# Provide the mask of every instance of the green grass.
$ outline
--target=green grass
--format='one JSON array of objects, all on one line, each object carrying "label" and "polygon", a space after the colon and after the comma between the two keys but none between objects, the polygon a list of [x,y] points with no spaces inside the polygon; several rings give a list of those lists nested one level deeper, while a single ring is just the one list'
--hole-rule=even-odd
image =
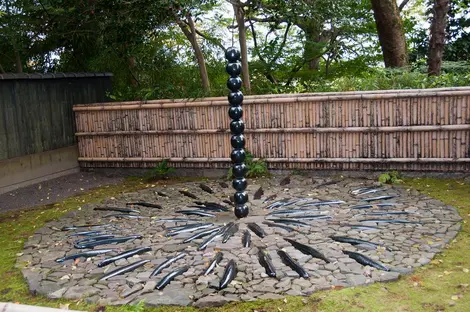
[{"label": "green grass", "polygon": [[[284,300],[260,301],[230,304],[218,309],[208,309],[204,311],[256,311],[260,312],[273,311],[283,312],[306,311],[454,311],[467,311],[470,306],[470,272],[470,224],[470,184],[457,180],[425,179],[405,179],[405,187],[413,188],[453,206],[458,209],[463,219],[462,230],[454,241],[450,243],[443,253],[437,255],[429,265],[419,268],[413,274],[402,277],[399,281],[390,283],[380,283],[362,287],[338,289],[318,292],[307,298],[288,297]],[[98,202],[109,196],[118,196],[120,193],[150,187],[140,179],[129,179],[123,184],[99,188],[78,196],[68,198],[61,203],[0,215],[0,277],[3,281],[0,285],[0,301],[14,302],[44,306],[55,307],[66,305],[71,309],[89,311],[101,311],[97,305],[88,305],[80,301],[50,300],[44,297],[31,295],[20,271],[14,267],[17,253],[21,252],[23,244],[34,231],[49,221],[58,218],[67,212],[76,209],[85,203]],[[140,306],[106,307],[105,311],[111,312],[116,311],[193,311],[197,309],[176,307],[146,308]],[[164,181],[159,183],[169,184],[177,181]]]}]

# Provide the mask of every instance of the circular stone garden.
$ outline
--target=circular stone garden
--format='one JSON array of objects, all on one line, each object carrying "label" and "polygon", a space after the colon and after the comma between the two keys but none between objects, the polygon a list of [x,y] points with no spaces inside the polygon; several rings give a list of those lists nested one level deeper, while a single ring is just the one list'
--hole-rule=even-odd
[{"label": "circular stone garden", "polygon": [[283,298],[287,295],[309,295],[316,291],[336,287],[348,287],[395,280],[402,274],[410,273],[415,267],[427,264],[458,233],[460,217],[453,207],[398,185],[381,185],[371,180],[346,178],[338,180],[294,175],[251,180],[247,190],[250,195],[250,215],[240,220],[235,218],[230,198],[234,191],[226,182],[213,180],[154,187],[108,199],[99,204],[88,204],[41,228],[27,241],[17,261],[32,292],[52,298],[82,299],[87,302],[109,305],[132,304],[142,301],[149,305],[174,305],[204,307],[221,305],[228,302]]}]

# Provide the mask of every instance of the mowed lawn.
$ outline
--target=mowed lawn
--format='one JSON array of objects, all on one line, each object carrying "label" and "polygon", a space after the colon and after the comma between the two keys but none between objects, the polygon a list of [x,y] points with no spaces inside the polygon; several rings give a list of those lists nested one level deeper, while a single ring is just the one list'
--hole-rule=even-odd
[{"label": "mowed lawn", "polygon": [[[260,301],[230,304],[220,308],[207,309],[203,311],[276,311],[280,312],[301,311],[419,311],[470,311],[470,223],[470,182],[448,179],[422,179],[406,179],[403,186],[407,188],[413,188],[457,208],[462,218],[462,229],[455,240],[450,243],[442,254],[437,255],[430,264],[418,269],[412,274],[402,277],[398,281],[389,283],[378,283],[370,286],[329,290],[316,293],[309,297],[287,297],[283,300]],[[37,207],[17,212],[0,215],[0,279],[0,301],[54,307],[63,307],[76,310],[93,311],[197,311],[192,308],[171,307],[155,308],[145,308],[141,305],[122,307],[101,307],[94,305],[88,305],[80,301],[50,300],[40,296],[31,296],[20,271],[14,267],[17,255],[22,251],[23,244],[33,232],[49,221],[57,218],[71,210],[77,209],[86,203],[100,201],[107,197],[117,196],[121,193],[152,186],[140,180],[130,180],[122,184],[104,187],[90,191],[81,195],[69,198],[58,204]],[[171,183],[165,180],[165,184]]]}]

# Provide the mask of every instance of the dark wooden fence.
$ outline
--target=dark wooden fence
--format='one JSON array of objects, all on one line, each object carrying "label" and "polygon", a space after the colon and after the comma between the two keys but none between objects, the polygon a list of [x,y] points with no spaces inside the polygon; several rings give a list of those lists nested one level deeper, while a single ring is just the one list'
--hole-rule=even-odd
[{"label": "dark wooden fence", "polygon": [[[470,171],[470,87],[460,88],[358,92],[248,96],[244,103],[244,118],[246,126],[247,148],[255,156],[266,160],[270,168],[283,169],[403,170]],[[75,106],[80,166],[85,167],[149,167],[164,159],[168,159],[177,167],[200,168],[221,168],[230,166],[230,136],[227,97],[192,100],[166,100],[79,105]]]},{"label": "dark wooden fence", "polygon": [[72,108],[74,104],[83,103],[92,103],[109,101],[106,95],[106,91],[111,91],[111,83],[112,73],[58,73],[56,74],[0,74],[0,160],[52,150],[76,144],[74,120]]}]

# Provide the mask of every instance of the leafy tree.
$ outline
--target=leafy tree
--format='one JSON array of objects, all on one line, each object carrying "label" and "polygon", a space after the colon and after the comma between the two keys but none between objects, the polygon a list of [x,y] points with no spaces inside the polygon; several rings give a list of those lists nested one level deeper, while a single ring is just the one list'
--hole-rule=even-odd
[{"label": "leafy tree", "polygon": [[458,0],[456,1],[450,1],[449,5],[448,20],[446,31],[446,40],[447,42],[444,49],[444,60],[449,61],[470,61],[470,0]]}]

